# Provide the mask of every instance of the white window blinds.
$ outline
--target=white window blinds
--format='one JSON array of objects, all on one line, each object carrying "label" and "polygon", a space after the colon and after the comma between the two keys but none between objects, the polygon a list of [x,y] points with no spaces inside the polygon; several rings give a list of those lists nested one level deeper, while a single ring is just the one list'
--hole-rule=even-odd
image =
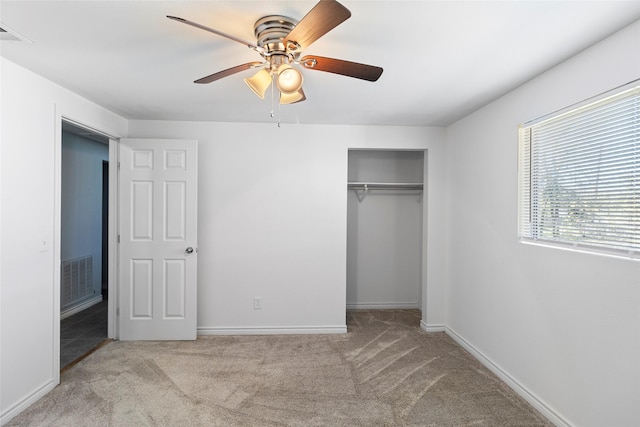
[{"label": "white window blinds", "polygon": [[526,239],[628,254],[633,257],[640,257],[640,85],[588,105],[555,116],[520,129],[519,136],[519,237]]}]

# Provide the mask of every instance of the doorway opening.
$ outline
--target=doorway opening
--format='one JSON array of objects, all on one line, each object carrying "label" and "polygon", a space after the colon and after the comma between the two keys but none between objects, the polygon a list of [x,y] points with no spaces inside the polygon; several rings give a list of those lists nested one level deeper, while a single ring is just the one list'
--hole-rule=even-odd
[{"label": "doorway opening", "polygon": [[60,303],[60,369],[68,367],[85,357],[107,340],[109,316],[108,303],[108,269],[109,179],[108,167],[109,161],[109,138],[94,131],[63,120],[62,124],[61,169]]}]

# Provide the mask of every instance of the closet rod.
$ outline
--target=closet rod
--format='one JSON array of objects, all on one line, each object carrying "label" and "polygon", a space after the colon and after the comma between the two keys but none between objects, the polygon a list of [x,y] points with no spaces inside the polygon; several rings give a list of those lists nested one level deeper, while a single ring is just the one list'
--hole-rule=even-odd
[{"label": "closet rod", "polygon": [[419,183],[371,183],[353,182],[348,184],[348,189],[353,190],[359,190],[363,191],[372,190],[423,190],[423,184]]}]

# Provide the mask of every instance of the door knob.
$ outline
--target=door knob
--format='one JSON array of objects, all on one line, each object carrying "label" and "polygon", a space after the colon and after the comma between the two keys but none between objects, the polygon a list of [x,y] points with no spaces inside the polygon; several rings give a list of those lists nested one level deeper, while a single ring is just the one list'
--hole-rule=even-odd
[{"label": "door knob", "polygon": [[190,254],[194,252],[194,251],[193,247],[187,247],[185,251],[186,253]]}]

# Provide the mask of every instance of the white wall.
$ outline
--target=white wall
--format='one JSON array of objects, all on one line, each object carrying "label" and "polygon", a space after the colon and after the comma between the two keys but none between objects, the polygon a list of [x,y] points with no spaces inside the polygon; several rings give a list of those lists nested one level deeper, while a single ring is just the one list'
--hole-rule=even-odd
[{"label": "white wall", "polygon": [[422,219],[422,204],[417,193],[384,192],[373,191],[361,202],[353,191],[348,192],[347,279],[347,303],[350,308],[420,308],[421,268]]},{"label": "white wall", "polygon": [[55,184],[60,178],[60,172],[56,165],[59,161],[61,132],[60,113],[115,135],[126,133],[126,121],[110,112],[0,57],[0,85],[2,104],[0,113],[1,135],[0,156],[1,162],[0,181],[1,185],[0,250],[0,422],[4,422],[55,385],[59,377],[59,363],[56,352],[59,337],[53,335],[55,320],[59,314],[59,291],[55,285],[59,272],[59,195],[55,191]]},{"label": "white wall", "polygon": [[[340,331],[345,327],[346,294],[347,154],[349,148],[431,149],[433,166],[430,172],[433,206],[429,220],[436,224],[443,219],[444,155],[443,129],[339,126],[282,125],[281,129],[274,124],[235,124],[147,121],[131,121],[130,137],[187,138],[199,140],[199,183],[198,324],[200,333]],[[434,323],[442,323],[443,267],[442,251],[433,251],[430,258],[425,249],[425,266],[430,273],[424,274],[425,296],[435,309],[424,313],[425,321],[432,315]],[[424,244],[442,248],[444,233],[434,232]],[[263,309],[253,310],[253,297],[263,297]]]},{"label": "white wall", "polygon": [[544,404],[561,420],[577,426],[640,426],[640,262],[565,251],[521,244],[517,240],[517,125],[640,78],[640,21],[636,23],[451,126],[447,129],[448,249],[447,326]]}]

